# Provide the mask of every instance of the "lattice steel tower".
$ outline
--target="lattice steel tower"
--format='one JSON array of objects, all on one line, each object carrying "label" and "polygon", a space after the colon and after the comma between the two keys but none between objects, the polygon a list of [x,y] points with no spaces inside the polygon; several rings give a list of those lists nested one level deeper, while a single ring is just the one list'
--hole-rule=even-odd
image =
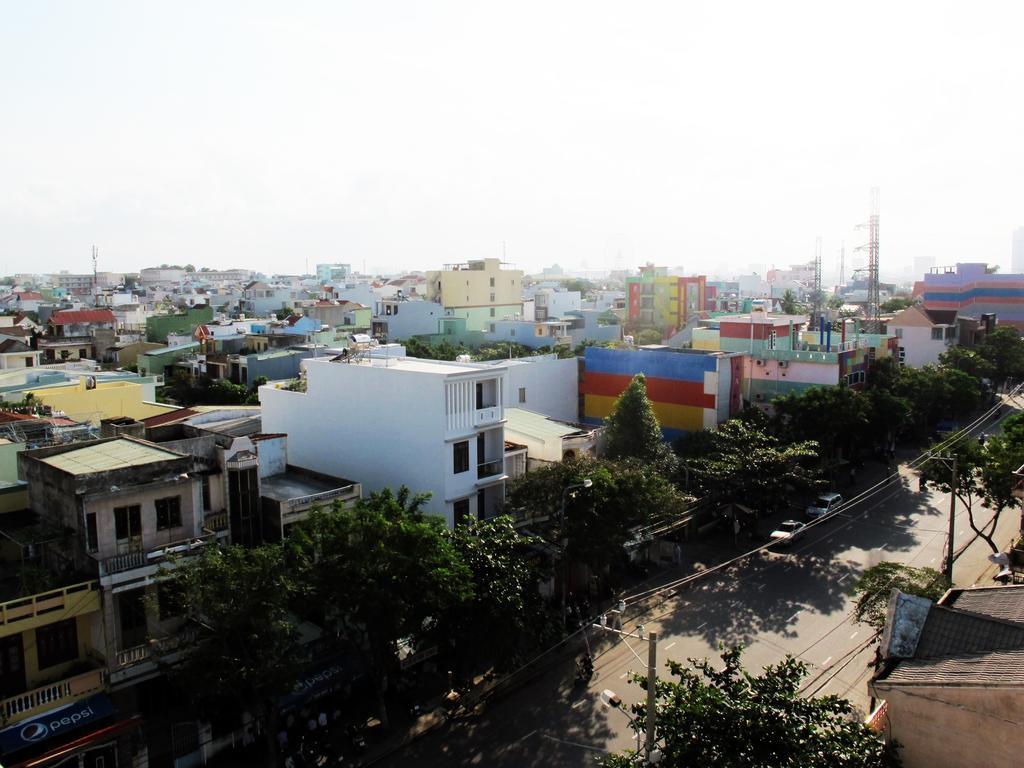
[{"label": "lattice steel tower", "polygon": [[818,236],[815,242],[814,275],[814,280],[812,298],[812,315],[810,327],[815,330],[819,325],[823,303],[822,280],[822,237]]},{"label": "lattice steel tower", "polygon": [[874,186],[871,190],[871,213],[869,222],[867,307],[867,330],[871,333],[880,333],[880,297],[879,274],[879,188]]}]

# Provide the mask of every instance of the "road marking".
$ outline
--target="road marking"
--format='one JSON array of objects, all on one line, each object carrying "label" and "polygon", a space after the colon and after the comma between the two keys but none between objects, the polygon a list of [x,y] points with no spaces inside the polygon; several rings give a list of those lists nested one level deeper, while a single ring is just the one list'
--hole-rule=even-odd
[{"label": "road marking", "polygon": [[851,634],[850,638],[851,640],[855,638],[856,638],[859,633],[859,631],[855,631],[855,632]]},{"label": "road marking", "polygon": [[628,673],[629,672],[625,672],[619,676],[619,679],[624,679],[627,677]]},{"label": "road marking", "polygon": [[822,664],[823,667],[826,667],[833,657],[829,656],[830,657],[826,658]]},{"label": "road marking", "polygon": [[934,563],[935,562],[937,558],[936,557],[932,557],[934,558],[931,558],[930,563]]},{"label": "road marking", "polygon": [[590,750],[607,754],[609,751],[603,748],[557,738],[543,733],[540,736],[553,742]]},{"label": "road marking", "polygon": [[572,706],[573,710],[581,706],[585,703],[585,699],[580,699],[579,701],[575,702]]},{"label": "road marking", "polygon": [[765,589],[766,585],[766,583],[762,583],[757,587],[758,591],[761,591]]},{"label": "road marking", "polygon": [[801,614],[803,609],[800,609],[789,618],[788,621],[792,621],[798,616]]},{"label": "road marking", "polygon": [[963,529],[962,531],[961,529],[958,533],[959,536],[962,536],[964,533]]},{"label": "road marking", "polygon": [[535,734],[537,733],[537,729],[534,729],[520,738],[518,741],[523,741],[529,738]]},{"label": "road marking", "polygon": [[838,583],[842,583],[842,582],[851,575],[848,571],[847,573],[842,576],[838,581]]},{"label": "road marking", "polygon": [[664,647],[664,650],[669,650],[677,644],[677,641],[673,641],[673,642],[669,644]]},{"label": "road marking", "polygon": [[882,550],[884,550],[888,544],[884,543],[877,549]]},{"label": "road marking", "polygon": [[699,630],[702,629],[705,625],[706,627],[707,622],[704,622],[695,629]]}]

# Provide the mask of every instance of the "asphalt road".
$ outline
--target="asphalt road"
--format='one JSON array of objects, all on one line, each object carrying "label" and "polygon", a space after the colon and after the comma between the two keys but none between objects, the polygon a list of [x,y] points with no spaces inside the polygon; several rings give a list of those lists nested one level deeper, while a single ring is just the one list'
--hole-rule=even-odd
[{"label": "asphalt road", "polygon": [[[865,714],[869,706],[866,685],[874,652],[871,628],[852,620],[853,588],[862,570],[884,560],[940,569],[945,551],[949,495],[918,492],[916,477],[903,467],[902,477],[848,512],[816,526],[791,547],[754,556],[675,595],[664,597],[642,617],[627,611],[626,630],[641,622],[658,633],[659,674],[668,674],[665,662],[715,656],[719,645],[743,644],[745,667],[756,670],[792,654],[808,663],[807,693],[844,695]],[[623,640],[594,629],[588,636],[598,650],[594,678],[587,687],[572,685],[573,670],[570,664],[493,703],[475,720],[456,723],[425,737],[381,764],[397,766],[497,766],[513,768],[532,766],[591,766],[606,753],[636,745],[625,714],[602,705],[601,689],[613,689],[627,704],[644,699],[644,691],[629,681],[630,673],[645,671],[647,643],[637,639]],[[955,563],[955,582],[966,586],[992,573],[986,543],[976,539]],[[1019,528],[1020,516],[1016,510],[1005,510],[999,519],[996,542],[1004,546]],[[970,541],[973,535],[961,513],[956,528],[957,548]],[[991,512],[976,505],[976,521],[989,521]]]}]

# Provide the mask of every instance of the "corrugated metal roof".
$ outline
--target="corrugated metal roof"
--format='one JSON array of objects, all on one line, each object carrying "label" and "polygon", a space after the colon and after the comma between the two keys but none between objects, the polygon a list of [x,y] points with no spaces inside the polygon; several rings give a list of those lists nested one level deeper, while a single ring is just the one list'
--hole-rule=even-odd
[{"label": "corrugated metal roof", "polygon": [[180,458],[179,454],[140,442],[122,438],[75,449],[40,459],[44,463],[73,475],[78,475],[109,471]]},{"label": "corrugated metal roof", "polygon": [[542,414],[519,408],[506,408],[504,412],[506,419],[506,431],[514,431],[530,435],[539,438],[555,438],[578,434],[582,431],[580,427],[554,420]]}]

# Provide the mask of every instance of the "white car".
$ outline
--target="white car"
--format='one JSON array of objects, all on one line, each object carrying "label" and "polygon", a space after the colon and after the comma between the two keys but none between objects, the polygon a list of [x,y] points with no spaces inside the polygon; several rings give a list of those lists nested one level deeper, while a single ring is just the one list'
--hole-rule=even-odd
[{"label": "white car", "polygon": [[819,519],[835,511],[843,503],[843,499],[840,494],[833,492],[821,493],[807,508],[806,513],[807,517],[814,520]]},{"label": "white car", "polygon": [[781,545],[788,545],[799,539],[804,535],[806,524],[795,520],[787,520],[780,524],[779,528],[773,531],[770,535],[772,543],[777,543]]}]

